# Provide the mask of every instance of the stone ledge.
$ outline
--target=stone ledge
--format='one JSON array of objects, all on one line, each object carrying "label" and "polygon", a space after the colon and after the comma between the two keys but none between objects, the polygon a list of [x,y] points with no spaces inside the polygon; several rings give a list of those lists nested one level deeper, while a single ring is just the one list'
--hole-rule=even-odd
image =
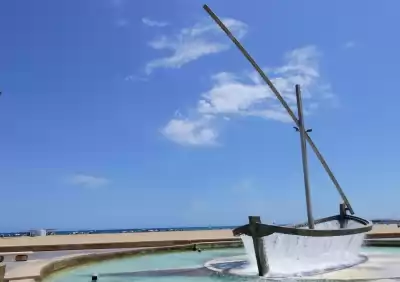
[{"label": "stone ledge", "polygon": [[[18,280],[19,282],[25,280],[32,280],[39,281],[48,276],[58,271],[84,264],[102,261],[105,260],[119,258],[136,255],[141,255],[159,252],[192,250],[194,242],[188,244],[152,247],[139,248],[132,250],[112,251],[104,253],[91,253],[77,254],[41,261],[34,261],[18,268],[14,269],[4,278],[4,282]],[[195,242],[197,246],[199,246],[203,249],[215,248],[238,247],[242,246],[241,241],[235,240],[237,241],[228,240],[230,241]]]},{"label": "stone ledge", "polygon": [[129,242],[114,242],[96,243],[74,244],[45,245],[5,246],[0,246],[0,252],[13,252],[32,251],[36,252],[41,251],[53,251],[76,250],[101,249],[109,249],[132,248],[155,247],[159,247],[175,245],[181,245],[198,243],[205,242],[213,242],[228,241],[235,242],[241,240],[238,238],[224,238],[220,239],[213,239],[177,240],[153,241]]},{"label": "stone ledge", "polygon": [[370,233],[366,234],[366,239],[379,239],[396,238],[400,238],[400,232],[382,232],[378,233]]},{"label": "stone ledge", "polygon": [[400,238],[394,239],[396,238],[391,238],[393,239],[368,239],[364,240],[364,245],[368,247],[400,247]]}]

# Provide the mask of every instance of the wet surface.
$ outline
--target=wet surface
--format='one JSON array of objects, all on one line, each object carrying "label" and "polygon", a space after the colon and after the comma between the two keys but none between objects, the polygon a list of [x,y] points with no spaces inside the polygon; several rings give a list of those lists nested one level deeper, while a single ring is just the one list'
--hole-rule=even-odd
[{"label": "wet surface", "polygon": [[[239,260],[237,261],[231,261],[211,262],[206,264],[206,267],[212,270],[225,274],[252,277],[256,276],[256,274],[249,270],[249,263],[245,260]],[[360,256],[359,261],[355,263],[346,265],[339,265],[335,267],[326,268],[322,269],[318,269],[311,271],[292,273],[282,274],[284,273],[275,273],[271,272],[268,276],[272,279],[283,279],[305,277],[313,277],[317,275],[321,275],[333,272],[335,272],[354,267],[361,265],[367,261],[367,256]]]},{"label": "wet surface", "polygon": [[[132,272],[110,273],[102,273],[98,276],[103,277],[166,277],[170,276],[193,277],[203,277],[212,275],[214,272],[204,267],[200,267],[198,268],[176,269],[154,270],[140,271]],[[82,276],[89,277],[91,276],[86,275]]]},{"label": "wet surface", "polygon": [[[288,279],[277,278],[261,279],[255,276],[247,278],[228,273],[233,269],[242,269],[246,266],[246,262],[237,260],[225,261],[222,260],[212,265],[222,271],[218,273],[203,267],[203,264],[215,257],[228,255],[228,258],[232,258],[233,253],[218,253],[215,251],[206,251],[202,253],[193,252],[179,253],[175,253],[160,255],[148,255],[109,262],[105,262],[78,269],[71,270],[72,276],[54,280],[51,282],[90,281],[91,273],[98,273],[100,278],[99,282],[117,281],[149,281],[153,278],[176,282],[183,281],[258,281],[272,280],[275,281]],[[327,273],[311,275],[307,277],[293,277],[291,281],[382,281],[400,281],[400,250],[389,248],[368,248],[368,261],[347,269],[337,270]],[[75,254],[96,253],[100,253],[120,251],[129,249],[111,249],[107,250],[101,249],[94,250],[74,251],[57,251],[37,252],[30,255],[30,261],[37,261]],[[23,262],[16,263],[7,263],[7,267],[15,268]]]}]

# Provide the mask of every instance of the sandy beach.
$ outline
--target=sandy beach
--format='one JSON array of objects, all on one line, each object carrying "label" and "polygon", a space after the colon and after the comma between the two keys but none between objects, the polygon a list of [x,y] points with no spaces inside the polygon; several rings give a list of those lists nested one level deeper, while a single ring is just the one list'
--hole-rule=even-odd
[{"label": "sandy beach", "polygon": [[114,242],[134,242],[153,241],[198,240],[213,240],[217,239],[221,240],[229,238],[235,238],[232,234],[232,230],[208,230],[204,231],[182,231],[160,232],[131,233],[111,234],[87,234],[65,235],[46,236],[38,237],[22,237],[6,238],[0,239],[0,246],[32,245],[48,245],[71,244],[76,244]]},{"label": "sandy beach", "polygon": [[[88,244],[92,247],[106,248],[125,247],[135,247],[142,243],[140,246],[159,244],[172,244],[187,243],[201,241],[218,241],[231,240],[235,239],[230,229],[225,230],[213,230],[191,231],[152,232],[140,233],[104,234],[89,234],[67,235],[48,236],[38,237],[24,237],[4,238],[0,239],[0,249],[4,250],[11,248],[14,250],[30,246],[35,249],[47,246],[51,249],[66,249],[68,245],[76,245],[76,249],[89,247]],[[400,237],[400,229],[395,225],[375,225],[372,231],[368,234],[372,237],[381,236],[385,236],[398,233],[398,237]]]},{"label": "sandy beach", "polygon": [[400,233],[400,228],[397,227],[397,224],[387,224],[389,225],[383,224],[376,224],[373,226],[373,230],[369,233],[375,234],[378,233]]}]

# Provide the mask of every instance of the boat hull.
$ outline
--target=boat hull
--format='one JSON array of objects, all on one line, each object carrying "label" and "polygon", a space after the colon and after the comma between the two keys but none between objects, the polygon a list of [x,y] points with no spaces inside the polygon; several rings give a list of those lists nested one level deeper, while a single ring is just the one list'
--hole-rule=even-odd
[{"label": "boat hull", "polygon": [[249,224],[237,228],[233,230],[234,236],[240,236],[245,247],[249,263],[253,270],[258,272],[260,276],[289,276],[304,275],[304,273],[314,273],[323,271],[327,269],[336,269],[357,264],[365,259],[359,255],[365,234],[372,229],[372,222],[355,216],[347,215],[338,215],[320,219],[315,221],[315,229],[308,229],[307,224],[300,224],[292,226],[282,226],[263,224],[251,217]]}]

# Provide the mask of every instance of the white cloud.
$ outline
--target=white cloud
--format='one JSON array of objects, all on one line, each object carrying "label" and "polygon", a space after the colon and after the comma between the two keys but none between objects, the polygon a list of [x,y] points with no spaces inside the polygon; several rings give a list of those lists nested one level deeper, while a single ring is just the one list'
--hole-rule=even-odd
[{"label": "white cloud", "polygon": [[[254,72],[246,75],[240,75],[223,72],[214,75],[212,79],[214,83],[211,89],[202,94],[197,106],[198,112],[202,114],[256,116],[286,122],[291,122],[291,119],[267,85],[259,78],[258,74]],[[302,48],[293,50],[285,55],[285,64],[279,67],[267,69],[273,83],[290,106],[295,108],[296,104],[296,99],[294,91],[295,84],[301,85],[303,99],[306,101],[313,99],[313,109],[317,108],[318,99],[329,93],[330,87],[320,81],[319,66],[319,59],[320,55],[315,46],[309,46]],[[319,97],[311,95],[311,91],[319,91]]]},{"label": "white cloud", "polygon": [[76,174],[70,177],[70,181],[72,184],[86,188],[98,188],[103,187],[109,184],[110,181],[108,179],[85,174]]},{"label": "white cloud", "polygon": [[345,43],[343,47],[346,49],[350,49],[356,47],[356,42],[354,41],[349,41]]},{"label": "white cloud", "polygon": [[148,18],[144,17],[146,18],[142,18],[142,23],[148,26],[153,27],[164,27],[169,25],[169,23],[167,22],[158,21],[152,20]]},{"label": "white cloud", "polygon": [[212,77],[214,83],[212,88],[208,91],[202,94],[197,106],[197,111],[201,114],[226,115],[260,116],[262,117],[284,121],[290,121],[289,117],[277,103],[274,95],[262,82],[252,82],[249,76],[245,82],[246,77],[242,77],[229,73],[222,72],[217,74]]},{"label": "white cloud", "polygon": [[[149,74],[156,68],[179,68],[182,66],[203,56],[217,53],[228,49],[232,45],[221,34],[220,28],[214,23],[210,21],[199,23],[189,28],[184,28],[177,33],[169,36],[162,36],[150,42],[149,46],[156,50],[169,50],[172,54],[166,57],[153,60],[146,65],[146,73]],[[223,20],[226,26],[240,39],[247,33],[247,25],[240,21],[228,18]]]},{"label": "white cloud", "polygon": [[213,126],[211,126],[212,117],[205,116],[197,120],[193,120],[181,118],[175,118],[169,121],[166,126],[162,130],[162,132],[166,137],[175,142],[182,145],[201,145],[205,146],[216,145],[216,140],[218,136],[216,131]]},{"label": "white cloud", "polygon": [[[255,72],[237,74],[222,72],[211,77],[212,87],[207,91],[202,93],[195,109],[197,114],[195,120],[182,117],[176,117],[168,123],[164,130],[171,127],[171,122],[176,128],[179,124],[182,130],[169,130],[165,136],[180,144],[199,145],[209,145],[210,141],[217,142],[218,132],[215,127],[215,121],[229,119],[239,116],[251,116],[283,122],[292,122],[291,118],[268,87]],[[281,66],[273,68],[268,68],[268,74],[276,87],[292,109],[296,112],[295,84],[301,85],[304,108],[305,114],[310,114],[316,111],[321,103],[334,97],[330,90],[330,85],[321,81],[319,67],[320,54],[315,46],[307,46],[288,52],[285,56],[285,63]],[[195,138],[198,131],[205,132],[210,132],[209,138]],[[198,122],[203,120],[207,116],[207,122]]]}]

